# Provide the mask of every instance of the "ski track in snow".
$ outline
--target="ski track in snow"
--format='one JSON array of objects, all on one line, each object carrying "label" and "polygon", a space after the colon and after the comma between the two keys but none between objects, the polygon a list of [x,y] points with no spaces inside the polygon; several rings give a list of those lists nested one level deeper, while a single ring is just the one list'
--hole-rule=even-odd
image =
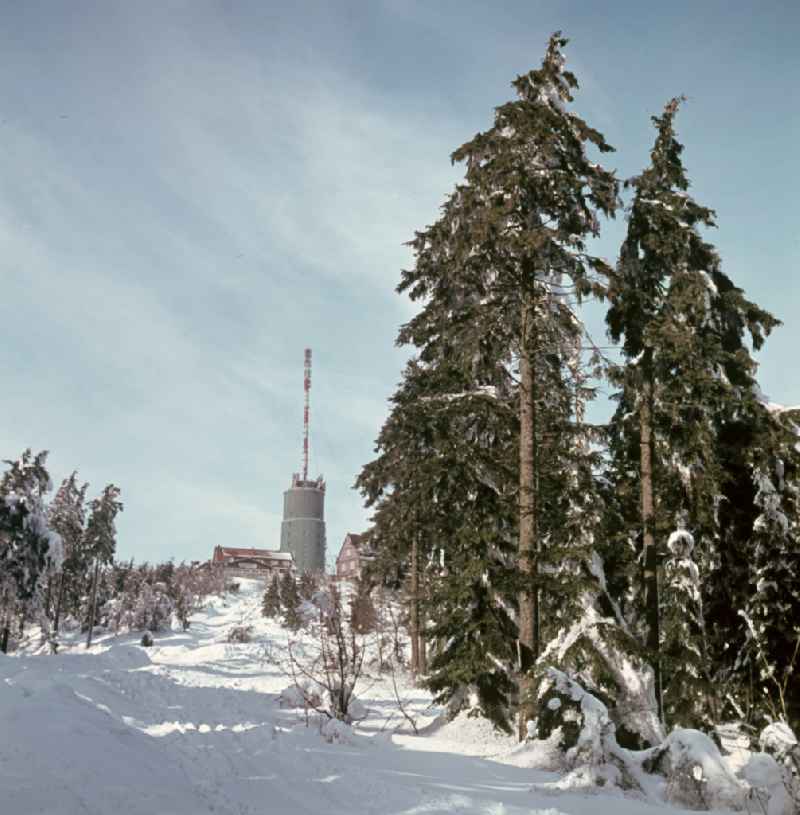
[{"label": "ski track in snow", "polygon": [[[244,581],[241,595],[213,601],[206,610],[193,616],[190,631],[156,634],[154,648],[141,648],[135,635],[100,637],[88,652],[77,641],[57,656],[32,654],[0,657],[0,815],[313,815],[435,815],[446,813],[465,815],[647,815],[665,808],[610,792],[594,793],[546,790],[558,776],[526,767],[510,738],[497,736],[484,721],[464,718],[437,729],[428,694],[403,682],[400,693],[420,725],[431,724],[427,735],[413,736],[397,711],[390,677],[366,679],[360,697],[371,713],[358,727],[352,744],[327,744],[313,723],[307,727],[301,711],[280,709],[277,696],[291,681],[279,666],[264,659],[265,651],[280,658],[286,652],[286,631],[259,614],[261,584]],[[253,642],[229,645],[224,640],[230,626],[253,625]]]}]

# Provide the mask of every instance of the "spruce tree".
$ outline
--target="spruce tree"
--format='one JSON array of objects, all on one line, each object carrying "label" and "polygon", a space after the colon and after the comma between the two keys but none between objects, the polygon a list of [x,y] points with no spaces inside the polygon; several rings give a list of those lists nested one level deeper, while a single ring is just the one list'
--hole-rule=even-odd
[{"label": "spruce tree", "polygon": [[356,633],[363,635],[371,633],[376,629],[378,621],[378,615],[371,596],[372,587],[369,581],[360,578],[356,581],[355,590],[350,599],[349,617],[351,626]]},{"label": "spruce tree", "polygon": [[115,521],[117,514],[123,510],[123,504],[119,501],[120,489],[112,484],[108,484],[100,496],[92,501],[90,507],[90,514],[84,538],[87,553],[93,564],[92,582],[87,623],[87,649],[91,646],[92,637],[96,614],[100,566],[112,564],[116,545],[116,530]]},{"label": "spruce tree", "polygon": [[60,567],[62,558],[62,543],[57,533],[49,527],[43,498],[52,486],[46,466],[47,451],[43,451],[34,456],[29,448],[15,461],[4,461],[9,467],[0,481],[0,652],[6,653],[13,615],[20,614],[23,620],[32,607],[41,606],[45,578]]},{"label": "spruce tree", "polygon": [[424,616],[427,605],[432,624],[426,633],[437,652],[431,660],[427,684],[443,703],[474,689],[478,708],[498,726],[507,729],[516,628],[511,615],[515,601],[512,560],[516,526],[516,471],[514,466],[517,438],[514,384],[504,368],[498,367],[493,384],[478,385],[444,354],[434,356],[435,362],[413,361],[406,367],[403,381],[392,399],[392,410],[378,438],[378,458],[363,468],[357,483],[374,511],[370,542],[378,557],[372,565],[373,573],[398,586],[412,570],[412,549],[416,555],[418,570],[425,573],[426,595],[424,605],[418,592],[411,599],[410,615]]},{"label": "spruce tree", "polygon": [[669,537],[667,544],[668,553],[664,565],[663,592],[666,601],[663,608],[663,626],[664,634],[661,650],[663,662],[664,706],[669,712],[669,725],[709,730],[714,724],[713,707],[710,703],[712,691],[709,675],[709,657],[707,650],[699,571],[693,559],[694,538],[682,523]]},{"label": "spruce tree", "polygon": [[757,489],[755,503],[760,512],[754,524],[750,544],[753,555],[751,566],[751,597],[746,609],[749,636],[743,655],[757,677],[758,695],[756,699],[762,718],[786,718],[796,729],[800,723],[800,684],[795,677],[800,670],[800,518],[797,479],[798,454],[794,449],[788,462],[780,458],[765,462],[755,470],[754,479]]},{"label": "spruce tree", "polygon": [[299,593],[296,579],[291,571],[286,571],[283,576],[281,581],[280,590],[281,601],[283,608],[285,625],[292,631],[298,631],[303,625],[303,619],[300,612],[301,600]]},{"label": "spruce tree", "polygon": [[[88,565],[85,561],[82,544],[85,530],[86,516],[85,500],[88,484],[78,485],[77,472],[73,472],[69,477],[64,479],[48,509],[49,524],[61,537],[63,545],[63,561],[55,591],[53,631],[58,634],[61,615],[66,600],[77,591],[82,592]],[[73,611],[76,605],[74,601],[70,607]]]},{"label": "spruce tree", "polygon": [[558,468],[546,441],[569,424],[569,416],[550,395],[566,393],[568,363],[573,360],[580,327],[571,306],[589,294],[603,292],[598,276],[606,271],[605,263],[587,253],[586,239],[599,233],[598,213],[613,215],[617,205],[617,185],[613,175],[588,157],[587,147],[602,153],[612,151],[601,134],[568,109],[578,84],[574,75],[565,69],[562,49],[568,41],[558,32],[551,37],[541,68],[518,77],[513,84],[519,98],[496,109],[494,126],[457,149],[451,158],[466,165],[466,179],[444,203],[441,218],[411,241],[416,257],[415,268],[404,273],[399,289],[427,302],[420,314],[401,330],[400,340],[423,348],[446,333],[456,360],[478,381],[500,363],[519,372],[519,440],[518,635],[520,698],[519,735],[523,738],[535,710],[533,666],[542,646],[539,601],[546,570],[540,568],[545,506],[537,487],[540,464],[546,461]]},{"label": "spruce tree", "polygon": [[[649,168],[625,184],[635,192],[628,216],[628,229],[609,291],[610,307],[606,318],[612,340],[622,340],[623,363],[611,375],[619,389],[618,406],[611,423],[612,491],[618,496],[616,530],[619,538],[631,540],[643,550],[643,580],[634,577],[634,552],[617,560],[620,567],[630,566],[628,607],[630,612],[643,611],[645,641],[656,672],[658,709],[661,714],[661,606],[671,601],[659,597],[658,584],[667,536],[675,517],[684,514],[695,533],[695,559],[706,586],[723,555],[722,505],[729,485],[723,452],[725,439],[735,438],[742,425],[753,430],[764,418],[754,377],[756,366],[743,339],[747,331],[756,350],[778,321],[747,299],[723,271],[716,249],[704,240],[699,229],[714,226],[714,211],[696,203],[688,193],[689,183],[681,159],[683,148],[675,136],[674,119],[681,100],[676,98],[667,103],[661,116],[652,117],[657,133]],[[704,603],[707,612],[716,610],[713,603]]]},{"label": "spruce tree", "polygon": [[318,581],[314,574],[310,572],[303,572],[300,578],[298,588],[301,598],[310,602],[312,599],[314,594],[318,589]]},{"label": "spruce tree", "polygon": [[262,604],[262,616],[270,618],[274,618],[280,615],[281,611],[281,598],[278,574],[276,572],[264,593]]}]

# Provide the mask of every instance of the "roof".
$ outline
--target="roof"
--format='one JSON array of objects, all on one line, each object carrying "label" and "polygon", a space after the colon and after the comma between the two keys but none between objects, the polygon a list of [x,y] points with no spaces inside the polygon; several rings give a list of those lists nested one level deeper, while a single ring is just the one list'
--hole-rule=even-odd
[{"label": "roof", "polygon": [[273,560],[291,560],[293,555],[289,552],[285,552],[273,550],[246,548],[238,548],[217,546],[214,551],[214,561],[219,562],[228,558],[249,558]]},{"label": "roof", "polygon": [[364,541],[365,535],[364,533],[347,533],[343,544],[342,548],[337,556],[337,562],[344,549],[344,545],[349,541],[356,550],[360,556],[368,558],[374,556],[371,548],[366,546]]}]

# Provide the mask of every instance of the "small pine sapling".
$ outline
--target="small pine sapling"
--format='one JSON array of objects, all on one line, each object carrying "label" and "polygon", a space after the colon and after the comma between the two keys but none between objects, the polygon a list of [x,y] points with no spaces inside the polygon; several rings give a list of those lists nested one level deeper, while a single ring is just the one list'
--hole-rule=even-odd
[{"label": "small pine sapling", "polygon": [[319,582],[315,576],[309,572],[304,572],[301,576],[298,587],[300,596],[302,599],[310,602],[319,588]]},{"label": "small pine sapling", "polygon": [[366,634],[374,632],[378,623],[378,615],[371,596],[371,588],[368,582],[360,578],[356,582],[355,591],[350,600],[350,613],[352,626],[358,634]]},{"label": "small pine sapling", "polygon": [[665,719],[671,725],[685,728],[708,729],[712,726],[712,689],[708,674],[704,622],[699,571],[693,559],[694,539],[682,522],[668,539],[667,547],[669,552],[664,565],[662,600],[662,626],[663,638],[661,648],[664,689],[663,702]]},{"label": "small pine sapling", "polygon": [[271,581],[264,593],[261,610],[264,617],[270,618],[274,618],[280,615],[281,611],[281,595],[278,575],[274,574]]},{"label": "small pine sapling", "polygon": [[295,631],[299,630],[303,625],[303,617],[300,612],[301,600],[296,580],[293,574],[287,571],[284,575],[281,583],[280,592],[284,615],[284,623],[290,630]]}]

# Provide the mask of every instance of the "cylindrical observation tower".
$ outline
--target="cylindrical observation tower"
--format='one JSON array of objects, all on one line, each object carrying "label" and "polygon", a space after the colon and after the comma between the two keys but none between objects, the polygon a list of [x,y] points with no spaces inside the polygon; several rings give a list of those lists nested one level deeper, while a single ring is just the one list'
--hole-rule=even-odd
[{"label": "cylindrical observation tower", "polygon": [[326,539],[324,513],[325,483],[322,476],[315,480],[302,479],[299,474],[294,474],[290,488],[284,492],[284,509],[282,525],[280,551],[292,552],[295,568],[299,572],[323,573],[325,568]]}]

